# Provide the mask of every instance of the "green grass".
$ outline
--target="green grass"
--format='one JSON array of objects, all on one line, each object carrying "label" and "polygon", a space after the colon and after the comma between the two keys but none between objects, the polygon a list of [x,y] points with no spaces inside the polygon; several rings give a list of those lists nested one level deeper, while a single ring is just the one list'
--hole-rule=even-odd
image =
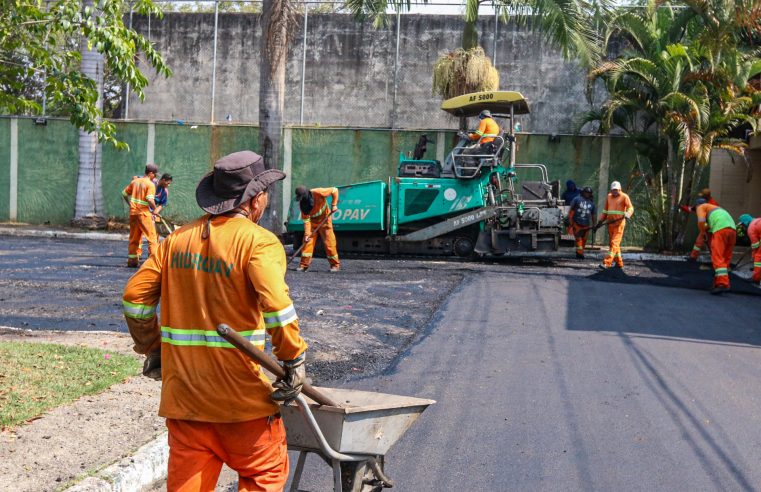
[{"label": "green grass", "polygon": [[95,349],[49,344],[22,342],[0,342],[0,429],[11,429],[56,407],[72,402],[82,396],[96,394],[140,372],[141,363],[136,358]]}]

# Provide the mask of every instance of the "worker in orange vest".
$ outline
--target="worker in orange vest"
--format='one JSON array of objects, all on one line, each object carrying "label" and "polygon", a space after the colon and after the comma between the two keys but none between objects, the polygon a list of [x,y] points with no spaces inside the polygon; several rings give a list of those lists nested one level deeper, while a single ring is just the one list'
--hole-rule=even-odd
[{"label": "worker in orange vest", "polygon": [[154,216],[152,212],[157,206],[155,202],[156,187],[153,181],[158,173],[158,167],[154,164],[146,164],[144,176],[134,178],[121,194],[123,198],[130,208],[130,214],[129,218],[130,228],[128,248],[128,256],[127,267],[137,268],[142,255],[142,239],[144,235],[148,241],[149,257],[155,253],[158,243],[154,222]]},{"label": "worker in orange vest", "polygon": [[599,219],[598,224],[606,222],[608,226],[609,242],[609,251],[602,263],[601,268],[610,268],[614,264],[621,269],[624,266],[622,258],[620,245],[624,232],[626,220],[632,217],[634,210],[632,203],[628,195],[622,191],[620,182],[612,181],[610,191],[606,198],[605,206]]},{"label": "worker in orange vest", "polygon": [[[697,237],[692,250],[688,258],[688,261],[696,261],[700,253],[705,247],[707,243],[707,233],[699,233]],[[712,198],[710,188],[704,188],[699,192],[697,197],[704,199],[708,203],[714,205],[719,206],[718,202]],[[682,210],[689,213],[689,212],[694,211],[695,207],[691,207],[681,206]]]},{"label": "worker in orange vest", "polygon": [[761,218],[754,218],[748,214],[744,214],[739,217],[739,226],[743,228],[750,241],[753,261],[753,267],[752,282],[756,284],[761,283]]},{"label": "worker in orange vest", "polygon": [[[142,374],[163,380],[159,414],[167,419],[169,450],[167,491],[214,491],[223,462],[239,474],[239,490],[283,491],[288,475],[288,460],[285,430],[276,401],[290,402],[297,397],[306,378],[304,362],[307,345],[300,335],[298,318],[285,282],[286,256],[278,237],[257,224],[268,205],[268,187],[286,176],[277,169],[266,169],[261,156],[244,150],[221,158],[197,186],[196,200],[206,214],[169,235],[135,275],[127,282],[123,297],[124,313],[136,352],[147,355]],[[284,363],[285,376],[272,384],[261,368],[217,334],[216,327],[225,322],[259,349],[265,349],[265,334],[270,336],[274,355]],[[161,301],[160,324],[155,311]]]},{"label": "worker in orange vest", "polygon": [[[307,271],[312,261],[316,240],[312,231],[316,232],[322,240],[330,266],[330,272],[340,272],[340,261],[338,256],[337,243],[332,224],[332,214],[337,211],[339,193],[337,187],[309,189],[302,185],[297,187],[295,191],[301,212],[301,217],[304,222],[304,244],[301,254],[300,263],[296,270],[303,272]],[[327,198],[332,201],[328,204]]]},{"label": "worker in orange vest", "polygon": [[719,294],[730,290],[729,273],[729,269],[736,240],[736,227],[735,222],[729,213],[719,206],[707,203],[704,198],[699,198],[696,202],[696,210],[699,232],[707,234],[707,238],[710,246],[712,265],[714,269],[714,276],[712,294]]}]

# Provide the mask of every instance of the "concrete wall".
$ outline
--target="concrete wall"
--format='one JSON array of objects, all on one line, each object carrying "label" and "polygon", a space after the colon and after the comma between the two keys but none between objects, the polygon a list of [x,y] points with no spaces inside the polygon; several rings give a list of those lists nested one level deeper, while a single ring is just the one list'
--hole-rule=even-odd
[{"label": "concrete wall", "polygon": [[757,139],[753,141],[746,160],[725,150],[714,150],[711,157],[710,182],[713,197],[736,219],[742,214],[748,213],[755,217],[761,216],[761,143]]},{"label": "concrete wall", "polygon": [[[307,21],[306,69],[302,77],[304,28],[302,24],[296,34],[288,60],[285,123],[298,124],[301,110],[301,84],[304,79],[304,124],[323,126],[409,128],[456,128],[456,120],[440,110],[440,98],[431,94],[433,64],[439,55],[459,47],[463,23],[459,16],[401,15],[397,85],[395,91],[396,19],[388,29],[374,29],[370,24],[356,22],[352,16],[337,14],[311,14]],[[214,15],[201,13],[168,13],[162,20],[150,19],[133,16],[133,26],[150,39],[165,56],[175,75],[167,80],[151,76],[144,104],[132,97],[129,103],[129,118],[160,121],[211,122],[211,107],[214,29]],[[574,118],[588,107],[585,97],[585,72],[574,63],[564,61],[558,51],[547,47],[540,36],[510,25],[500,24],[496,29],[496,65],[500,73],[502,89],[520,91],[529,101],[532,113],[520,119],[523,131],[541,133],[571,133],[574,129]],[[259,47],[260,31],[258,15],[226,13],[218,16],[218,27],[214,121],[224,123],[228,114],[233,122],[258,123]],[[493,17],[483,17],[479,23],[482,45],[490,59],[494,53],[495,25]]]}]

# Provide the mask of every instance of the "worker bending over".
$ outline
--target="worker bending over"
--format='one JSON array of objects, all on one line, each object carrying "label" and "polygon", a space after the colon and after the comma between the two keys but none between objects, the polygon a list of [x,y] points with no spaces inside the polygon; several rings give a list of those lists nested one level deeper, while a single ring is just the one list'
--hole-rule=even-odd
[{"label": "worker bending over", "polygon": [[572,199],[570,203],[569,217],[575,240],[576,254],[576,258],[584,259],[584,251],[587,239],[590,229],[594,229],[597,223],[596,218],[596,208],[593,199],[593,191],[591,187],[584,187],[579,195]]},{"label": "worker bending over", "polygon": [[158,243],[152,210],[157,208],[155,201],[156,187],[153,181],[158,171],[158,167],[154,164],[146,164],[144,176],[133,178],[129,185],[122,192],[123,198],[130,208],[129,222],[130,226],[128,249],[128,256],[127,267],[137,268],[142,255],[142,237],[146,237],[148,242],[149,256],[155,253]]},{"label": "worker bending over", "polygon": [[[707,241],[706,233],[699,233],[688,258],[689,261],[696,261],[699,255],[706,245]],[[714,205],[719,206],[718,202],[712,198],[710,188],[703,188],[698,194],[698,198],[702,198],[708,203]],[[695,206],[691,207],[681,206],[682,210],[689,213],[694,210]]]},{"label": "worker bending over", "polygon": [[732,258],[734,246],[736,242],[736,227],[735,222],[729,213],[721,207],[706,202],[705,198],[699,198],[696,202],[696,210],[699,232],[707,234],[707,238],[710,246],[712,264],[714,271],[712,294],[719,294],[730,290],[729,269]]},{"label": "worker bending over", "polygon": [[744,230],[750,241],[753,261],[753,267],[752,282],[756,284],[761,283],[761,218],[754,218],[748,214],[744,214],[739,217],[739,224]]},{"label": "worker bending over", "polygon": [[[300,264],[297,268],[298,271],[306,272],[311,264],[315,247],[316,238],[317,233],[322,240],[330,266],[330,272],[338,272],[340,268],[340,261],[338,256],[337,243],[332,224],[332,215],[337,209],[339,194],[337,187],[308,189],[303,185],[297,187],[295,191],[301,212],[301,217],[304,222],[304,244],[301,254]],[[331,200],[330,206],[327,200],[329,196]]]},{"label": "worker bending over", "polygon": [[607,224],[609,237],[609,253],[605,256],[601,268],[610,268],[614,264],[621,269],[624,266],[621,253],[621,243],[625,228],[626,221],[632,217],[634,210],[632,203],[628,195],[621,190],[621,184],[617,181],[612,181],[610,191],[606,198],[605,206],[599,219],[599,222]]},{"label": "worker bending over", "polygon": [[[288,476],[288,461],[285,431],[276,400],[291,401],[298,395],[305,379],[304,357],[307,345],[299,333],[299,322],[285,282],[286,261],[283,247],[276,236],[257,224],[268,205],[268,187],[286,175],[277,169],[265,169],[262,157],[248,150],[224,156],[215,163],[213,171],[202,178],[195,193],[198,205],[208,213],[179,229],[162,242],[157,251],[127,283],[123,298],[124,312],[136,352],[147,355],[142,374],[163,380],[159,414],[167,419],[169,448],[167,491],[214,491],[223,462],[239,473],[239,491],[282,491]],[[285,377],[275,383],[276,392],[261,368],[217,334],[216,327],[225,322],[259,349],[265,349],[265,332],[271,339],[274,355],[284,363]],[[156,310],[161,300],[161,322],[157,321]]]}]

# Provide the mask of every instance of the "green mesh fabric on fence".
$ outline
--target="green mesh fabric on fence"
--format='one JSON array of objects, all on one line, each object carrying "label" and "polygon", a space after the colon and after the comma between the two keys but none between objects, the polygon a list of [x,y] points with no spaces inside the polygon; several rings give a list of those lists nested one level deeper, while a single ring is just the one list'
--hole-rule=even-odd
[{"label": "green mesh fabric on fence", "polygon": [[[174,221],[185,222],[202,214],[195,201],[195,188],[200,178],[211,169],[215,160],[231,152],[247,149],[259,152],[259,130],[256,126],[155,124],[117,122],[118,138],[129,144],[129,151],[118,151],[109,145],[103,145],[102,168],[103,191],[106,213],[110,216],[126,218],[128,209],[121,199],[121,191],[134,175],[141,175],[152,149],[152,161],[158,164],[161,173],[171,173],[174,178],[165,215]],[[292,128],[291,133],[291,190],[300,184],[312,187],[341,185],[374,180],[385,180],[396,175],[399,153],[410,155],[423,132],[429,137],[425,159],[436,159],[437,138],[444,138],[444,147],[447,154],[455,142],[455,131],[395,131],[379,129]],[[67,121],[51,119],[45,126],[35,125],[31,119],[18,118],[19,173],[18,194],[18,220],[33,223],[68,224],[73,215],[76,189],[78,133]],[[566,179],[573,179],[580,186],[591,186],[597,194],[600,184],[600,161],[603,143],[603,137],[533,134],[521,134],[518,138],[517,163],[541,163],[547,165],[550,180],[559,180],[562,193]],[[621,138],[611,138],[609,180],[619,180],[630,194],[638,211],[624,238],[624,245],[642,245],[646,238],[644,181],[637,175],[635,157],[628,142]],[[10,118],[0,118],[0,221],[9,219],[10,157]],[[519,173],[519,177],[528,180],[538,179],[531,170]],[[604,197],[595,196],[599,206]]]}]

